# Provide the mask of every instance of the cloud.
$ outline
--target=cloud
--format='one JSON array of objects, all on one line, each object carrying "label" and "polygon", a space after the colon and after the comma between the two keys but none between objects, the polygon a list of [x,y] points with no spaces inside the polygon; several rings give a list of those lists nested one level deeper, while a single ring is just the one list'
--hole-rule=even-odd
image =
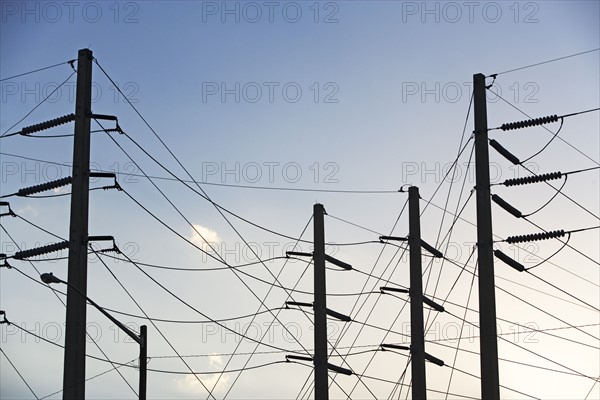
[{"label": "cloud", "polygon": [[[214,374],[204,375],[187,375],[183,378],[177,379],[176,383],[179,390],[189,393],[206,393],[205,385],[211,391],[216,383],[218,385],[214,388],[214,392],[219,392],[226,387],[229,381],[229,375],[223,374],[219,379],[219,372]],[[219,371],[223,366],[223,360],[221,356],[214,353],[208,357],[208,362],[215,370]]]},{"label": "cloud", "polygon": [[220,243],[221,241],[220,237],[215,231],[211,229],[198,224],[193,224],[191,236],[187,238],[193,243],[199,247],[205,250],[210,250],[210,247],[205,242],[214,243]]},{"label": "cloud", "polygon": [[27,215],[31,216],[36,217],[39,215],[38,211],[33,207],[31,205],[27,205],[27,206],[20,208],[16,209],[15,212],[20,215]]}]

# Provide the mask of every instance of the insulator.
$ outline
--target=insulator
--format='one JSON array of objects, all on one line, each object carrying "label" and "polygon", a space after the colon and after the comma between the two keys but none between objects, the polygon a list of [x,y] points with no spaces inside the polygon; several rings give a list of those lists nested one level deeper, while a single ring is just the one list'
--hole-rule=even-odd
[{"label": "insulator", "polygon": [[491,141],[490,139],[490,145],[499,153],[515,165],[519,165],[520,164],[520,160],[497,142],[497,141],[492,139]]},{"label": "insulator", "polygon": [[116,175],[115,173],[99,172],[90,172],[89,175],[90,178],[112,178],[116,179]]},{"label": "insulator", "polygon": [[390,287],[380,287],[380,291],[385,292],[385,291],[389,291],[403,293],[409,293],[409,290],[407,289],[398,288]]},{"label": "insulator", "polygon": [[285,303],[287,308],[289,306],[308,307],[311,308],[313,307],[313,303],[301,302],[288,301]]},{"label": "insulator", "polygon": [[349,322],[352,321],[351,317],[340,313],[335,311],[328,308],[326,308],[326,314],[330,316],[345,322]]},{"label": "insulator", "polygon": [[72,183],[72,177],[66,177],[60,179],[37,185],[30,187],[21,189],[17,192],[17,196],[25,196],[53,189],[67,185]]},{"label": "insulator", "polygon": [[508,265],[520,272],[523,272],[526,268],[521,264],[515,260],[511,258],[499,250],[495,250],[494,255],[499,259]]},{"label": "insulator", "polygon": [[380,236],[379,239],[381,241],[385,240],[400,241],[408,241],[408,238],[404,237],[388,236]]},{"label": "insulator", "polygon": [[325,260],[332,264],[336,265],[345,270],[351,270],[353,269],[351,265],[326,254],[324,256]]},{"label": "insulator", "polygon": [[444,312],[445,310],[445,308],[441,305],[428,298],[424,296],[422,298],[423,302],[432,308],[439,312]]},{"label": "insulator", "polygon": [[286,355],[286,361],[292,360],[307,361],[312,362],[313,360],[313,358],[312,357],[293,355]]},{"label": "insulator", "polygon": [[505,210],[517,218],[521,218],[522,217],[522,213],[518,210],[505,201],[499,196],[495,194],[490,198],[497,204]]},{"label": "insulator", "polygon": [[115,247],[103,249],[96,250],[95,252],[100,253],[109,253],[111,252],[120,253],[120,251],[115,245]]},{"label": "insulator", "polygon": [[555,122],[557,122],[559,118],[557,115],[553,115],[549,116],[522,121],[509,123],[501,125],[500,129],[504,131],[509,130],[517,129],[534,126]]},{"label": "insulator", "polygon": [[427,243],[423,240],[421,240],[421,246],[430,252],[434,257],[439,258],[443,258],[443,254],[432,246]]},{"label": "insulator", "polygon": [[103,235],[101,236],[88,236],[88,242],[97,241],[113,241],[114,243],[114,238],[113,236]]},{"label": "insulator", "polygon": [[287,251],[286,253],[286,257],[294,256],[305,257],[313,257],[313,254],[311,253],[301,252]]},{"label": "insulator", "polygon": [[504,186],[512,186],[528,184],[541,182],[558,179],[562,178],[563,174],[559,171],[560,172],[555,172],[544,174],[512,179],[505,180],[503,183]]},{"label": "insulator", "polygon": [[401,350],[410,351],[410,347],[408,346],[399,345],[393,344],[380,344],[381,348],[385,349],[387,348]]},{"label": "insulator", "polygon": [[14,254],[13,258],[19,260],[48,253],[58,251],[65,249],[69,247],[69,243],[70,242],[66,241],[61,242],[44,246],[27,250],[20,251]]},{"label": "insulator", "polygon": [[76,117],[75,114],[69,114],[64,116],[44,122],[22,128],[20,132],[21,135],[27,135],[36,132],[44,130],[64,124],[75,120]]},{"label": "insulator", "polygon": [[353,375],[353,372],[349,369],[344,368],[330,363],[327,363],[328,369],[341,374],[351,376],[349,375]]},{"label": "insulator", "polygon": [[424,358],[428,361],[442,367],[444,366],[444,361],[440,359],[425,352],[424,354]]},{"label": "insulator", "polygon": [[89,117],[93,119],[108,120],[113,121],[117,121],[117,117],[112,115],[96,114],[89,114]]},{"label": "insulator", "polygon": [[515,236],[511,236],[506,239],[506,242],[512,244],[512,243],[529,242],[533,241],[546,240],[555,238],[562,237],[566,234],[564,230],[558,230],[556,231],[547,232],[532,234]]}]

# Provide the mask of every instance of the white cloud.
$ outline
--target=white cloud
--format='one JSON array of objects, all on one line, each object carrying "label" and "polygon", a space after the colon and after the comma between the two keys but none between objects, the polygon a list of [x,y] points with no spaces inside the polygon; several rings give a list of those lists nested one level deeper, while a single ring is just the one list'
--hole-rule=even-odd
[{"label": "white cloud", "polygon": [[[206,393],[205,385],[210,390],[212,390],[216,382],[217,384],[214,390],[216,392],[222,391],[227,385],[229,381],[229,376],[224,373],[219,379],[220,373],[214,373],[216,374],[202,375],[187,375],[183,378],[177,379],[176,382],[179,390],[190,393]],[[223,360],[221,356],[215,354],[208,357],[208,361],[211,367],[218,371],[223,367]]]},{"label": "white cloud", "polygon": [[27,205],[27,206],[15,210],[16,213],[20,215],[27,215],[31,216],[36,217],[39,215],[38,211],[33,207],[31,205]]},{"label": "white cloud", "polygon": [[205,243],[220,243],[221,239],[215,231],[211,229],[198,224],[193,224],[194,229],[191,229],[192,232],[190,237],[187,238],[196,245],[201,248],[208,251],[211,248]]}]

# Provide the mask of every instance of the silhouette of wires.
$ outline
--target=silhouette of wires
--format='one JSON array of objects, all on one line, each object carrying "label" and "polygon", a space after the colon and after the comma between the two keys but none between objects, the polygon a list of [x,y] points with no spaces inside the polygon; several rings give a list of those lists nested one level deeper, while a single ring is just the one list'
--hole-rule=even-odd
[{"label": "silhouette of wires", "polygon": [[73,59],[73,60],[66,61],[52,65],[44,67],[34,70],[4,78],[0,78],[0,82],[6,81],[7,80],[16,78],[39,72],[63,65],[68,64],[74,69],[73,63],[77,61],[78,60]]},{"label": "silhouette of wires", "polygon": [[40,399],[33,390],[30,385],[21,373],[1,347],[0,346],[0,351],[15,371],[17,374],[27,387],[34,397],[34,398],[38,400]]},{"label": "silhouette of wires", "polygon": [[487,77],[495,77],[499,75],[506,74],[513,72],[546,64],[551,63],[570,58],[579,56],[590,53],[595,52],[600,50],[600,48],[595,48],[597,49],[593,49],[569,55],[540,62],[519,67],[505,71],[500,72],[488,75]]},{"label": "silhouette of wires", "polygon": [[12,129],[23,121],[30,115],[39,107],[43,104],[59,89],[67,82],[71,79],[71,78],[77,71],[73,71],[67,78],[52,91],[40,102],[24,116],[13,125],[6,130],[0,137],[0,139],[7,137],[18,135],[21,133],[19,132],[15,132],[8,134]]}]

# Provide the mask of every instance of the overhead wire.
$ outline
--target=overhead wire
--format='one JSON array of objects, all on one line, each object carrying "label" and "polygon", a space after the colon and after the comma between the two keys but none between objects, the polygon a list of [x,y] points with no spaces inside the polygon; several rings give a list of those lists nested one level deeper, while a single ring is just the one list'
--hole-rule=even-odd
[{"label": "overhead wire", "polygon": [[[570,271],[569,270],[554,263],[548,260],[548,263],[564,271],[565,272],[570,274],[577,278],[582,280],[597,287],[600,287],[598,284]],[[532,256],[536,256],[536,254],[531,252],[527,248],[521,247],[515,244],[513,244],[519,251],[523,251],[528,254]],[[473,227],[476,227],[476,224],[464,218],[465,217],[457,216],[458,220],[466,223]],[[449,211],[444,211],[443,208],[433,203],[429,203],[435,208],[449,214],[455,215]],[[492,233],[493,237],[500,240],[504,240],[505,239],[496,234]]]},{"label": "overhead wire", "polygon": [[[533,399],[542,400],[542,399],[518,390],[507,387],[505,385],[499,384],[500,389],[501,388],[506,389],[515,393],[526,396]],[[477,379],[481,379],[481,377],[458,368],[454,365],[451,367],[447,365],[444,367],[448,367],[452,369],[452,371],[457,371],[466,375],[473,377]]]},{"label": "overhead wire", "polygon": [[[114,366],[104,371],[94,375],[85,379],[85,383],[91,380],[107,374],[124,366],[126,365],[114,365]],[[63,387],[61,389],[42,397],[38,400],[43,400],[47,398],[51,397],[64,391]],[[137,359],[138,358],[136,358],[125,364],[133,364]]]},{"label": "overhead wire", "polygon": [[[157,326],[153,320],[149,320],[152,325],[165,341],[182,362],[194,376],[204,389],[208,391],[208,389],[202,380],[195,374],[189,364],[181,357],[179,353],[172,344]],[[144,310],[131,294],[120,281],[104,261],[101,257],[97,257],[108,271],[112,277],[116,280],[119,285],[138,308],[147,318],[148,316]],[[214,396],[212,396],[215,400]]]},{"label": "overhead wire", "polygon": [[[560,318],[554,314],[547,311],[525,300],[522,296],[518,296],[510,291],[505,289],[501,287],[496,284],[495,288],[512,297],[524,303],[548,316],[557,320],[562,323],[567,325],[579,331],[585,335],[597,340],[598,338],[583,330],[577,328],[573,325]],[[448,260],[450,263],[457,266],[462,269],[464,268],[450,259]],[[471,274],[475,274],[475,272],[468,270],[466,267],[463,269]]]},{"label": "overhead wire", "polygon": [[[181,168],[185,171],[189,178],[193,180],[193,177],[171,150],[150,125],[137,109],[121,91],[117,86],[117,90],[124,95],[127,102],[134,110],[146,125]],[[247,242],[241,234],[223,213],[223,212],[208,196],[199,184],[195,184],[203,194],[206,199],[211,203],[231,228],[246,245],[249,246]],[[260,302],[260,300],[237,273],[237,270],[231,270],[234,274],[254,295]],[[108,79],[112,82],[114,82],[112,79],[100,65],[96,59],[96,63]],[[275,276],[264,263],[262,263],[265,268],[278,284],[280,284]],[[250,246],[250,249],[256,258],[260,260],[260,258]],[[138,147],[154,160],[149,154],[138,145]],[[370,390],[363,381],[363,385],[370,391]],[[111,133],[107,134],[112,138]],[[290,298],[293,298],[290,293]],[[158,163],[161,167],[162,164]],[[344,359],[343,362],[347,362]],[[288,329],[284,326],[286,330]]]},{"label": "overhead wire", "polygon": [[554,62],[582,55],[598,51],[600,50],[600,48],[595,48],[597,49],[593,49],[573,54],[536,63],[523,66],[500,72],[489,75],[485,77],[492,77],[517,71]]},{"label": "overhead wire", "polygon": [[[189,178],[193,180],[192,176],[189,172],[183,165],[180,160],[176,157],[172,151],[160,137],[157,133],[137,109],[121,91],[117,86],[117,89],[121,94],[125,96],[126,102],[129,104],[142,120],[148,128],[154,135],[182,169],[187,174]],[[196,185],[203,194],[206,199],[211,203],[231,228],[246,245],[248,244],[240,233],[223,213],[223,212],[208,196],[198,183]],[[112,82],[114,82],[98,62],[95,58],[95,62],[107,78]],[[277,279],[264,263],[263,264],[265,268],[278,283]],[[239,279],[245,284],[245,283],[239,276],[235,270],[231,270],[234,274]],[[258,255],[253,254],[259,259]],[[146,153],[146,150],[140,149]],[[250,249],[254,253],[255,253],[251,247]],[[368,386],[364,386],[369,390]],[[159,163],[159,165],[163,165]]]},{"label": "overhead wire", "polygon": [[39,398],[33,390],[29,383],[27,381],[16,366],[11,360],[1,347],[0,346],[0,351],[4,356],[9,363],[17,374],[33,395],[35,399],[39,400]]},{"label": "overhead wire", "polygon": [[[505,99],[495,91],[489,89],[490,93],[491,92],[504,102],[519,112],[523,115],[532,120],[532,117],[528,114],[510,102]],[[581,155],[591,161],[596,165],[600,165],[600,163],[589,156],[571,144],[561,137],[557,136],[559,140],[566,144]],[[554,135],[554,132],[550,131],[545,125],[541,125],[541,127],[553,135]]]},{"label": "overhead wire", "polygon": [[[31,279],[35,282],[40,284],[48,288],[52,289],[55,296],[66,309],[66,304],[49,285],[44,284],[37,279],[33,279],[19,270],[12,266],[12,268]],[[107,355],[94,338],[86,331],[86,335],[92,342],[105,358],[114,366]],[[18,244],[2,224],[0,224],[0,227],[13,243],[18,250],[21,251],[21,248]],[[138,395],[136,391],[118,369],[117,372],[126,384],[133,392],[136,396]],[[34,269],[38,275],[42,275],[39,270],[31,260],[26,260]],[[54,236],[59,237],[45,230],[38,226],[38,228]],[[19,215],[15,214],[17,216]]]},{"label": "overhead wire", "polygon": [[[452,381],[454,369],[455,368],[458,355],[458,350],[460,347],[464,326],[467,315],[469,305],[471,298],[473,288],[475,279],[475,274],[473,274],[470,286],[467,297],[466,304],[463,316],[463,321],[461,321],[461,325],[459,333],[459,338],[457,342],[456,349],[452,360],[451,367],[452,369],[449,377],[446,391],[449,392],[451,388]],[[448,395],[446,395],[444,400],[448,400]]]},{"label": "overhead wire", "polygon": [[[471,166],[472,158],[474,154],[475,147],[473,144],[467,163],[467,169],[465,172],[459,195],[456,203],[456,207],[454,212],[458,217],[462,214],[473,195],[475,191],[471,190],[462,207],[460,206],[462,197],[465,189],[469,170]],[[458,219],[454,217],[444,237],[440,244],[440,238],[446,213],[443,212],[435,243],[436,248],[439,244],[443,245],[445,243],[443,253],[447,253],[451,242],[452,235]],[[439,271],[433,293],[433,297],[436,296],[441,278],[445,260],[443,257],[439,267]],[[433,269],[433,258],[427,267],[429,271],[424,290],[427,291],[429,284],[429,278]],[[454,180],[454,176],[455,172],[453,172],[453,178],[451,181],[444,209],[445,211],[447,208]],[[425,322],[426,327],[431,316],[431,310],[428,310]],[[463,139],[466,132],[467,117],[463,131]],[[456,171],[456,167],[452,170]]]},{"label": "overhead wire", "polygon": [[78,60],[72,59],[74,60],[70,60],[55,64],[37,69],[23,73],[4,78],[1,78],[0,81],[1,82],[11,79],[24,76],[38,72],[39,72],[53,68],[59,66],[67,64],[70,64],[73,69],[73,63]]},{"label": "overhead wire", "polygon": [[72,76],[77,72],[73,71],[67,78],[52,91],[40,102],[24,116],[14,124],[10,127],[1,135],[0,134],[0,139],[7,137],[18,135],[21,133],[19,132],[15,132],[8,134],[12,129],[23,121],[30,115],[39,107],[46,102],[48,98],[49,98],[60,88],[68,81],[70,80]]},{"label": "overhead wire", "polygon": [[[385,250],[385,245],[383,246],[374,263],[370,273],[366,274],[368,276],[359,292],[364,292],[369,280],[383,255]],[[360,301],[360,295],[351,308],[349,315],[359,315],[361,311],[366,304],[368,298],[365,298],[364,300],[356,312],[355,313],[356,308]],[[393,233],[402,215],[408,204],[408,198],[403,205],[390,231],[390,235]],[[337,347],[345,335],[349,332],[351,325],[347,325],[347,327],[344,327],[335,342],[333,348]],[[397,248],[394,255],[382,273],[382,277],[377,279],[376,283],[373,286],[373,290],[377,285],[377,284],[389,268],[395,256],[400,252],[400,248]],[[350,347],[351,348],[355,345],[359,335],[357,333]],[[370,315],[377,303],[379,298],[378,297],[371,311],[368,315]],[[364,327],[362,324],[358,332],[360,333]],[[357,388],[355,384],[350,394]],[[390,275],[390,278],[395,271],[395,267]],[[332,379],[333,380],[337,379],[335,373]],[[333,349],[329,355],[330,357],[333,353]],[[405,248],[402,253],[403,255],[406,250]]]},{"label": "overhead wire", "polygon": [[[265,336],[269,331],[279,315],[281,309],[276,313],[262,336],[259,340],[262,342]],[[243,372],[239,372],[222,399],[226,399]],[[262,302],[257,311],[258,313],[270,294],[274,286],[271,286],[263,298]],[[258,349],[259,345],[258,344],[254,347],[253,351],[246,360],[243,367],[247,366],[253,356]],[[239,349],[241,342],[240,340],[235,348],[232,356],[228,360],[224,368],[225,369],[233,359],[234,355]],[[300,234],[299,238],[301,239],[313,219],[312,214],[311,216]],[[311,263],[307,261],[307,265],[293,289],[295,289],[307,270]],[[278,273],[276,279],[277,280],[283,272],[287,263],[287,259],[286,261]],[[214,391],[216,388],[218,383],[222,376],[221,373],[216,380],[211,390]],[[300,243],[297,240],[292,250]],[[288,293],[288,298],[290,298]]]},{"label": "overhead wire", "polygon": [[[570,371],[582,377],[596,381],[597,378],[592,377],[569,367],[561,363],[544,356],[536,352],[507,339],[502,336],[496,336],[501,340],[505,342],[509,343],[527,352],[536,356],[552,363]],[[452,313],[453,312],[445,311],[450,315],[460,320],[462,318]],[[468,321],[464,321],[467,323],[474,326],[478,326]]]}]

